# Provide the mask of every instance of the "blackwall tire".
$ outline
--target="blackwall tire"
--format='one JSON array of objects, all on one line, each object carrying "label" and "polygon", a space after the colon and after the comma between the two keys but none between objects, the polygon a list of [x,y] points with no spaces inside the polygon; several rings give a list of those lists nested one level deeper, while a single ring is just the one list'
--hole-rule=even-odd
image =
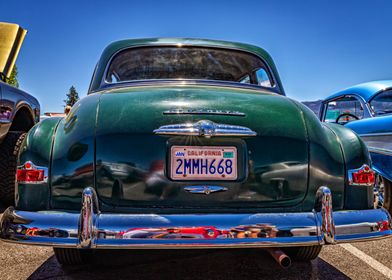
[{"label": "blackwall tire", "polygon": [[383,206],[392,216],[392,182],[384,178],[382,178],[382,181],[384,185],[384,201]]},{"label": "blackwall tire", "polygon": [[53,248],[57,261],[62,265],[68,266],[73,265],[78,265],[85,264],[89,263],[91,254],[90,250],[77,249],[71,248]]},{"label": "blackwall tire", "polygon": [[27,133],[21,132],[9,132],[4,140],[0,146],[0,203],[6,207],[14,204],[15,200],[15,180],[17,164],[17,157],[23,141]]},{"label": "blackwall tire", "polygon": [[314,245],[316,246],[291,247],[284,250],[287,255],[291,257],[294,261],[310,261],[316,259],[321,251],[322,247],[321,245]]}]

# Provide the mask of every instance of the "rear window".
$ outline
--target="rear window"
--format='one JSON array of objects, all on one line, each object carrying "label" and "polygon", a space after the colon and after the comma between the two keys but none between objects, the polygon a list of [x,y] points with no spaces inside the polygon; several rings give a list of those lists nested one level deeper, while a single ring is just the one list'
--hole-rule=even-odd
[{"label": "rear window", "polygon": [[273,87],[273,82],[267,68],[261,59],[255,55],[245,52],[227,49],[210,48],[200,47],[184,47],[160,46],[158,47],[151,47],[129,48],[118,53],[112,60],[106,76],[106,82],[111,83],[117,83],[130,81],[172,79],[184,79],[226,81],[259,85],[265,87]]}]

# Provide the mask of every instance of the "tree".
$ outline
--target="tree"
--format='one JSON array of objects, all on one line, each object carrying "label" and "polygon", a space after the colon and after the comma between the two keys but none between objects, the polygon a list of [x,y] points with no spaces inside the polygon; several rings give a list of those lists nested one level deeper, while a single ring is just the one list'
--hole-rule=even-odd
[{"label": "tree", "polygon": [[66,93],[67,98],[68,99],[64,100],[65,104],[65,106],[72,106],[79,100],[79,96],[77,91],[76,90],[74,86],[71,86],[67,95]]},{"label": "tree", "polygon": [[9,78],[6,78],[6,83],[7,83],[17,88],[19,88],[19,85],[17,77],[18,73],[17,67],[15,64],[12,70],[11,74]]}]

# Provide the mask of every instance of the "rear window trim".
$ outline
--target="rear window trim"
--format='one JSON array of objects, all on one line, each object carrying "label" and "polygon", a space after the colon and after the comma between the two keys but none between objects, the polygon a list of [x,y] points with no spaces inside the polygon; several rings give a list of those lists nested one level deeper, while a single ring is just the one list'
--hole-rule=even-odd
[{"label": "rear window trim", "polygon": [[273,94],[283,95],[278,89],[277,87],[272,88],[260,86],[261,85],[233,82],[225,81],[203,80],[189,79],[191,80],[183,79],[157,79],[155,80],[151,79],[149,80],[127,81],[104,85],[100,87],[100,88],[90,93],[95,93],[105,91],[114,90],[126,87],[136,87],[159,86],[167,85],[170,86],[202,86],[223,87],[236,88],[244,90],[252,90],[261,92],[265,93],[266,92]]}]

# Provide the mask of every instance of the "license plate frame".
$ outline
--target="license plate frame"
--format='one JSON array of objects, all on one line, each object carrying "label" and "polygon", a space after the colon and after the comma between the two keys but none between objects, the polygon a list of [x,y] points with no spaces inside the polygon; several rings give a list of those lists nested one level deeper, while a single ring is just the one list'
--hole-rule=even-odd
[{"label": "license plate frame", "polygon": [[[169,168],[169,178],[174,181],[237,181],[240,175],[239,173],[240,169],[238,165],[239,151],[238,147],[236,145],[224,146],[211,146],[207,145],[199,146],[177,145],[172,145],[169,150],[169,158],[168,162]],[[183,160],[181,165],[185,165],[185,160],[187,160],[188,166],[180,166],[181,162],[176,160]],[[209,172],[214,170],[215,167],[215,172]],[[232,169],[230,174],[230,169]]]}]

